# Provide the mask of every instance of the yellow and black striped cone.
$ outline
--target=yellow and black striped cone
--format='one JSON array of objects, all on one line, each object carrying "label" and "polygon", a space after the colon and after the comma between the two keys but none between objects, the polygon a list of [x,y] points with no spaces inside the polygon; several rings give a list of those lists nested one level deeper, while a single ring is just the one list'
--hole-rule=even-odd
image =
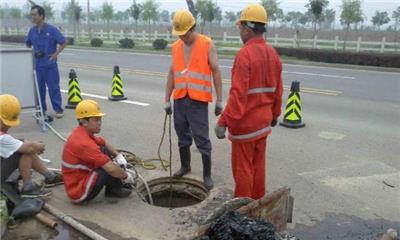
[{"label": "yellow and black striped cone", "polygon": [[291,85],[291,91],[288,97],[287,103],[284,115],[284,118],[282,122],[280,122],[280,125],[290,128],[300,128],[305,126],[305,123],[302,122],[301,100],[300,95],[300,82],[296,81],[294,81]]},{"label": "yellow and black striped cone", "polygon": [[123,83],[120,74],[119,66],[115,65],[117,66],[114,66],[114,73],[112,81],[112,90],[111,95],[109,98],[109,100],[116,101],[126,100],[128,98],[124,96],[123,91]]},{"label": "yellow and black striped cone", "polygon": [[68,109],[75,109],[76,107],[82,100],[81,94],[78,81],[77,80],[77,76],[76,72],[72,69],[71,69],[69,74],[69,78],[68,95],[68,101],[66,106],[64,106]]}]

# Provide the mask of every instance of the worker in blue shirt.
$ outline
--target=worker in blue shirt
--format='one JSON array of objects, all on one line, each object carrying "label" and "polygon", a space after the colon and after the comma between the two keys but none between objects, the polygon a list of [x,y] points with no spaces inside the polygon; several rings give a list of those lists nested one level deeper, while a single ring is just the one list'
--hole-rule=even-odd
[{"label": "worker in blue shirt", "polygon": [[[57,118],[62,118],[63,114],[62,101],[60,89],[60,80],[57,62],[57,58],[66,46],[66,42],[64,37],[58,28],[47,23],[45,23],[45,11],[43,7],[36,5],[31,8],[32,22],[36,25],[31,28],[27,36],[26,43],[28,47],[33,47],[35,58],[35,66],[42,108],[45,114],[47,110],[46,101],[46,84],[48,89],[53,109]],[[52,118],[46,114],[44,119],[47,121],[52,121]]]}]

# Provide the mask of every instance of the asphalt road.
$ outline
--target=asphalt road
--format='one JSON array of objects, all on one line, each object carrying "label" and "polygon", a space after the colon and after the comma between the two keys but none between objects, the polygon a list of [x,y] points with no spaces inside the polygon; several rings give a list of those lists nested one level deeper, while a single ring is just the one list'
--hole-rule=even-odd
[{"label": "asphalt road", "polygon": [[[305,128],[293,130],[279,126],[274,128],[268,142],[268,190],[272,191],[280,186],[290,186],[295,200],[293,224],[289,225],[289,231],[302,239],[374,239],[390,227],[400,229],[400,152],[398,148],[400,140],[399,116],[400,110],[400,73],[354,69],[350,66],[342,68],[314,66],[311,62],[305,65],[284,64],[283,78],[285,87],[284,103],[282,107],[284,109],[289,88],[292,81],[300,81],[303,110],[303,120],[306,124]],[[154,157],[161,133],[164,114],[162,107],[166,75],[170,62],[170,56],[164,55],[66,49],[59,58],[60,73],[62,78],[61,85],[63,89],[67,89],[69,69],[74,69],[77,73],[83,97],[97,99],[106,115],[104,119],[102,134],[119,148],[130,150],[143,157]],[[213,171],[216,187],[233,188],[230,166],[230,143],[226,140],[217,140],[211,130],[217,118],[212,115],[214,105],[210,105],[210,133],[213,146]],[[60,162],[62,143],[49,133],[37,134],[38,128],[25,117],[26,124],[15,130],[16,134],[42,140],[49,146],[45,156],[54,160],[52,164],[56,167]],[[129,97],[128,102],[111,102],[105,99],[111,92],[112,69],[113,65],[119,65],[124,83],[124,94]],[[53,126],[66,137],[76,124],[73,116],[73,111],[67,110],[64,119],[54,121]],[[226,100],[230,85],[230,71],[232,60],[220,59],[220,64],[223,74],[224,102]],[[193,146],[192,152],[195,152],[192,170],[194,175],[201,176],[201,164],[200,157]],[[173,169],[178,168],[177,141],[173,131]],[[167,152],[165,146],[163,153]]]}]

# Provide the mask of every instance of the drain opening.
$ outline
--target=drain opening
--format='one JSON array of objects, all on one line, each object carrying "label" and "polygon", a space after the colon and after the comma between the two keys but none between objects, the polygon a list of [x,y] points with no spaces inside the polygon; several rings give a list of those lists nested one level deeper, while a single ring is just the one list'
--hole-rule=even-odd
[{"label": "drain opening", "polygon": [[[194,179],[186,178],[175,178],[166,177],[162,178],[158,178],[147,182],[150,189],[151,195],[155,206],[163,207],[168,208],[176,208],[189,206],[197,204],[201,202],[206,199],[208,195],[208,191],[203,185],[203,183]],[[141,185],[138,189],[139,193],[143,196],[143,201],[149,203],[149,196],[145,186]]]}]

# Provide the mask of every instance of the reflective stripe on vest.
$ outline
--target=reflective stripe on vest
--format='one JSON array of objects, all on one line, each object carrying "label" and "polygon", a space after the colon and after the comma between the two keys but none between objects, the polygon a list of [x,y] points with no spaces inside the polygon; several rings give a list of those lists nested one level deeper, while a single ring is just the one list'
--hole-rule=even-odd
[{"label": "reflective stripe on vest", "polygon": [[185,89],[186,87],[186,86],[190,89],[198,90],[202,91],[206,91],[207,92],[212,93],[212,91],[211,87],[206,86],[194,83],[177,83],[179,84],[175,84],[175,89]]},{"label": "reflective stripe on vest", "polygon": [[211,81],[211,76],[191,71],[188,71],[184,72],[175,72],[174,74],[175,80],[181,77],[185,77],[185,76],[194,78],[206,81]]},{"label": "reflective stripe on vest", "polygon": [[248,134],[238,135],[234,135],[230,134],[231,139],[240,140],[250,139],[256,137],[265,133],[271,130],[270,126],[268,126],[266,127],[261,129],[254,132]]},{"label": "reflective stripe on vest", "polygon": [[62,167],[63,166],[67,168],[73,169],[77,169],[91,171],[93,170],[88,167],[84,165],[80,164],[70,164],[63,161],[62,163]]},{"label": "reflective stripe on vest", "polygon": [[88,196],[90,189],[90,188],[97,173],[90,168],[84,165],[80,164],[70,164],[63,161],[61,166],[72,169],[76,169],[90,171],[92,172],[88,181],[85,187],[84,193],[82,195],[79,199],[72,199],[72,203],[73,202],[77,203],[82,201]]},{"label": "reflective stripe on vest", "polygon": [[272,88],[253,88],[248,90],[248,94],[251,95],[249,94],[265,93],[271,93],[275,92],[276,88],[274,87],[270,87]]},{"label": "reflective stripe on vest", "polygon": [[88,182],[87,182],[84,193],[83,194],[79,199],[72,200],[72,201],[78,203],[76,202],[80,202],[84,200],[85,200],[89,193],[90,187],[92,185],[94,178],[95,177],[97,173],[96,172],[92,172]]}]

